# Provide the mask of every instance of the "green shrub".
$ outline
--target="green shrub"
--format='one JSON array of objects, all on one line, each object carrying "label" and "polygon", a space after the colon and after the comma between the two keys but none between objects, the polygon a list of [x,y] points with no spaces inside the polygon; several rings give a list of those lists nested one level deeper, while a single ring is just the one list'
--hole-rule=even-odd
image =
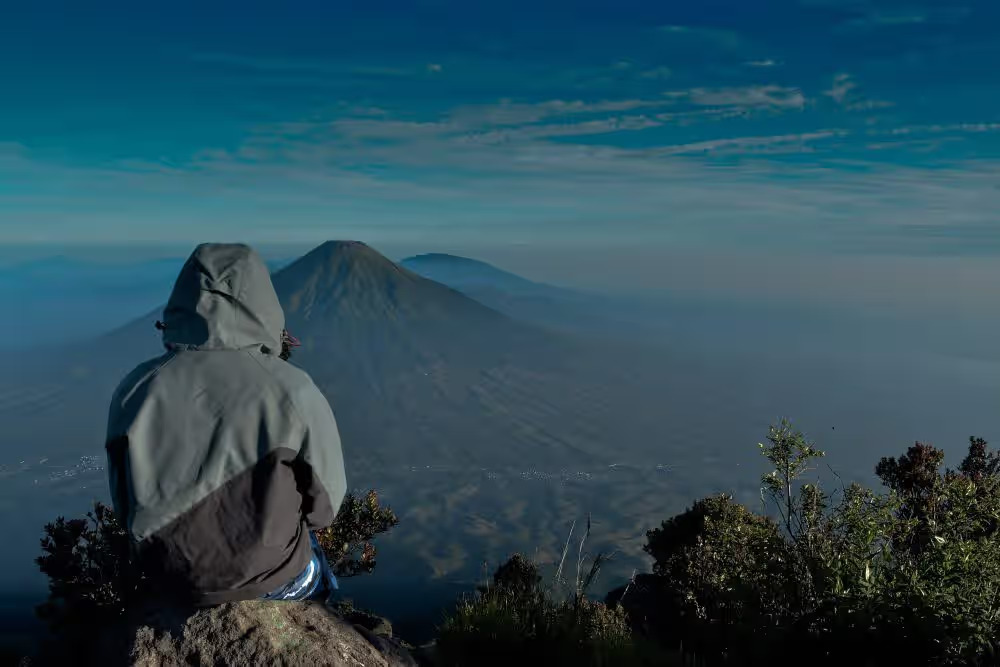
[{"label": "green shrub", "polygon": [[47,622],[54,631],[96,618],[108,613],[121,613],[135,597],[145,591],[145,580],[131,553],[128,534],[118,521],[111,508],[99,502],[95,502],[93,511],[88,512],[85,519],[67,520],[61,516],[44,527],[45,536],[41,540],[42,555],[35,559],[39,568],[49,579],[49,598],[35,609],[38,616]]},{"label": "green shrub", "polygon": [[879,492],[853,483],[829,494],[816,483],[801,483],[822,453],[784,421],[769,432],[769,444],[759,446],[773,469],[762,477],[762,494],[768,513],[761,516],[723,496],[706,498],[647,534],[646,551],[653,557],[658,625],[651,630],[665,643],[695,651],[703,658],[729,664],[752,664],[782,656],[822,663],[883,664],[994,664],[1000,620],[1000,459],[981,439],[971,438],[969,454],[957,471],[941,470],[944,452],[919,442],[900,458],[883,458],[875,470],[887,489]]},{"label": "green shrub", "polygon": [[444,665],[509,665],[513,662],[546,665],[570,664],[584,666],[623,665],[636,664],[630,631],[621,607],[611,608],[584,598],[578,601],[554,601],[541,589],[519,590],[495,584],[482,590],[473,598],[461,601],[439,630],[438,649]]},{"label": "green shrub", "polygon": [[372,572],[376,565],[376,549],[371,540],[376,536],[386,532],[397,525],[399,520],[391,508],[381,506],[376,490],[369,490],[363,499],[349,492],[345,497],[334,522],[330,527],[316,531],[317,539],[324,551],[334,573],[338,578],[349,577]]},{"label": "green shrub", "polygon": [[648,532],[645,549],[654,559],[653,571],[667,586],[661,589],[663,609],[655,630],[661,638],[669,637],[700,653],[702,644],[712,646],[712,651],[726,657],[736,650],[743,654],[751,644],[762,645],[787,616],[792,605],[789,569],[791,555],[776,523],[769,518],[756,515],[727,496],[721,494],[698,501],[687,511],[663,523],[660,528]]},{"label": "green shrub", "polygon": [[[130,537],[109,506],[95,502],[93,511],[87,513],[86,518],[68,520],[61,516],[45,526],[41,546],[43,555],[35,559],[40,569],[49,579],[49,598],[35,610],[55,631],[76,624],[89,624],[106,614],[119,615],[134,601],[149,593],[148,581],[132,554]],[[372,538],[399,524],[392,510],[380,505],[376,492],[371,490],[362,498],[347,493],[333,526],[316,533],[338,578],[373,572],[376,562]]]},{"label": "green shrub", "polygon": [[557,590],[565,584],[561,575],[569,542],[568,538],[560,566],[550,586],[545,587],[536,564],[520,554],[514,554],[495,571],[490,582],[478,588],[474,596],[461,600],[439,629],[437,647],[439,662],[449,667],[523,664],[534,665],[577,665],[584,667],[655,665],[674,664],[667,654],[649,642],[634,638],[622,606],[610,606],[586,598],[586,589],[595,579],[606,556],[596,555],[585,575],[583,571],[583,544],[590,530],[588,520],[588,529],[580,544],[577,575],[569,594],[559,597]]}]

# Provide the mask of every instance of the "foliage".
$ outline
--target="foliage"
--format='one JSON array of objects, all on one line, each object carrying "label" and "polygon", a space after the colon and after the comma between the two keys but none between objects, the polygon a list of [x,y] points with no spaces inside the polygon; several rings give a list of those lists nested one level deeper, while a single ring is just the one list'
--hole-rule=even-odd
[{"label": "foliage", "polygon": [[613,557],[615,553],[607,554],[600,552],[591,559],[590,566],[584,570],[586,558],[589,554],[585,553],[584,548],[592,528],[591,517],[588,515],[585,533],[581,537],[577,546],[577,554],[576,573],[571,587],[563,575],[566,559],[574,531],[576,527],[576,521],[572,522],[561,556],[560,561],[551,583],[549,590],[549,594],[558,594],[560,588],[567,598],[574,601],[582,599],[586,596],[587,591],[596,580],[604,564]]},{"label": "foliage", "polygon": [[[134,555],[129,534],[116,518],[112,509],[100,502],[95,502],[93,511],[87,513],[86,518],[68,520],[61,516],[45,526],[41,546],[43,555],[35,559],[40,569],[49,579],[49,599],[35,610],[55,630],[86,620],[90,623],[103,616],[120,614],[134,601],[150,591],[148,579],[144,575],[140,562]],[[376,492],[371,490],[363,499],[347,493],[333,526],[316,533],[336,575],[342,577],[371,572],[375,566],[375,549],[369,540],[399,524],[393,510],[380,506]]]},{"label": "foliage", "polygon": [[462,599],[440,627],[437,642],[439,661],[448,667],[524,664],[539,665],[620,666],[673,664],[662,650],[632,634],[623,609],[619,605],[610,606],[586,598],[586,591],[609,556],[599,554],[593,558],[589,567],[584,567],[583,546],[590,532],[589,519],[587,533],[581,538],[578,549],[577,575],[567,595],[560,596],[557,589],[568,584],[561,577],[573,531],[571,527],[558,569],[550,585],[545,586],[536,564],[521,554],[515,554],[497,568],[490,581],[478,587],[475,597]]},{"label": "foliage", "polygon": [[55,629],[110,612],[121,612],[143,589],[143,576],[130,552],[129,535],[117,520],[111,508],[99,502],[95,502],[93,511],[88,512],[85,519],[67,520],[61,516],[44,527],[45,536],[41,540],[42,555],[35,559],[40,569],[49,579],[49,599],[36,609],[37,614]]},{"label": "foliage", "polygon": [[354,576],[372,572],[376,565],[376,547],[370,542],[376,535],[386,532],[397,525],[399,520],[391,508],[381,506],[376,490],[369,490],[363,499],[351,493],[346,494],[334,523],[330,527],[316,531],[316,537],[324,551],[334,573],[338,578]]},{"label": "foliage", "polygon": [[777,524],[769,518],[758,516],[723,494],[698,501],[686,512],[662,523],[660,528],[648,531],[645,549],[654,559],[654,574],[673,585],[662,591],[669,599],[667,613],[657,631],[691,647],[706,643],[711,644],[720,655],[728,655],[733,647],[744,647],[754,632],[768,632],[775,620],[788,606],[790,593],[785,574],[790,553]]},{"label": "foliage", "polygon": [[780,424],[771,426],[767,438],[770,444],[757,443],[761,452],[774,469],[761,477],[762,494],[771,500],[781,519],[782,524],[790,537],[794,538],[796,534],[803,531],[803,523],[816,518],[818,506],[813,505],[821,501],[822,497],[813,486],[804,491],[802,500],[809,499],[809,504],[797,503],[792,487],[795,482],[811,469],[810,465],[814,459],[824,457],[825,453],[817,449],[807,441],[801,432],[794,431],[788,421],[783,419]]},{"label": "foliage", "polygon": [[757,515],[723,495],[704,499],[647,534],[646,551],[653,557],[661,624],[654,630],[666,641],[728,664],[755,663],[782,655],[824,663],[995,664],[1000,617],[1000,455],[989,451],[984,440],[971,437],[969,453],[957,470],[942,471],[944,452],[919,442],[898,458],[882,458],[875,471],[887,488],[879,492],[854,483],[829,494],[816,483],[801,483],[822,453],[784,421],[770,430],[767,444],[759,447],[772,468],[762,479],[762,494],[768,514]]},{"label": "foliage", "polygon": [[515,553],[505,562],[499,566],[492,576],[492,582],[476,587],[480,593],[487,594],[493,588],[502,588],[517,596],[526,597],[542,592],[542,578],[536,564],[520,553]]}]

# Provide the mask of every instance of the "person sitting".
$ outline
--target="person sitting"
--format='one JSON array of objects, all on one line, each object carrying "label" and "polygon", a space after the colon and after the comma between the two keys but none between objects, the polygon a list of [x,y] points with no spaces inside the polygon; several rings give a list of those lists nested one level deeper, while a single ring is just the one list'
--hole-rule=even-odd
[{"label": "person sitting", "polygon": [[125,377],[111,399],[106,438],[109,484],[114,511],[131,538],[133,549],[151,583],[162,592],[203,607],[246,599],[297,600],[330,596],[338,585],[314,533],[332,524],[347,490],[339,429],[328,401],[306,373],[287,361],[291,349],[299,343],[285,331],[284,315],[266,265],[254,250],[243,244],[201,244],[182,267],[158,326],[167,353],[141,364]]}]

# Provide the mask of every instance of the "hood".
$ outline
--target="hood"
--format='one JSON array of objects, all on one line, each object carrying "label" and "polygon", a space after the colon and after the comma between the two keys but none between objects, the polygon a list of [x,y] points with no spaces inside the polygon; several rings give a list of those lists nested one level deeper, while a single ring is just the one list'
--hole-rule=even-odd
[{"label": "hood", "polygon": [[220,350],[265,347],[267,352],[277,355],[281,350],[281,335],[284,328],[284,315],[273,286],[267,266],[253,249],[243,244],[202,244],[197,247],[182,268],[164,312],[163,327],[163,342],[170,349]]}]

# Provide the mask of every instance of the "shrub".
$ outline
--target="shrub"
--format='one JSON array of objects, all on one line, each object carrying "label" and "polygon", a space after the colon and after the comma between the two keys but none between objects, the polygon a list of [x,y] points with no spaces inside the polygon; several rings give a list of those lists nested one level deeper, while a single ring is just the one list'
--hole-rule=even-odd
[{"label": "shrub", "polygon": [[695,649],[701,657],[733,664],[751,664],[781,656],[830,663],[878,664],[905,660],[912,664],[994,664],[1000,620],[1000,459],[981,439],[971,438],[969,453],[957,471],[941,470],[944,452],[919,442],[898,458],[882,458],[875,471],[887,488],[879,492],[854,483],[829,494],[816,483],[801,483],[814,461],[824,455],[784,421],[769,432],[769,444],[759,446],[773,469],[762,477],[762,496],[769,513],[761,516],[723,496],[706,498],[647,534],[646,551],[654,558],[655,596],[661,622],[655,630],[667,643]]},{"label": "shrub", "polygon": [[[439,630],[438,651],[445,665],[509,665],[516,662],[531,664],[598,666],[641,664],[635,661],[631,635],[622,607],[611,608],[584,598],[572,601],[555,601],[538,586],[528,589],[507,586],[495,577],[493,585],[482,587],[474,598],[461,601]],[[511,560],[524,558],[516,554]]]},{"label": "shrub", "polygon": [[[148,581],[132,552],[130,536],[107,505],[96,501],[93,510],[87,513],[86,518],[68,520],[61,516],[45,526],[41,546],[43,555],[35,559],[40,569],[49,579],[49,598],[35,610],[55,631],[82,622],[89,624],[106,614],[119,615],[135,600],[140,599],[149,592]],[[398,520],[392,510],[380,506],[376,492],[372,490],[362,499],[350,493],[346,495],[334,524],[317,534],[336,576],[346,577],[373,571],[375,564],[375,549],[370,540],[398,524]]]},{"label": "shrub", "polygon": [[93,511],[88,512],[85,519],[67,520],[61,516],[44,527],[45,536],[41,540],[42,555],[35,559],[39,568],[49,579],[49,599],[36,609],[36,613],[54,629],[61,629],[66,626],[107,613],[121,613],[135,596],[143,592],[144,579],[131,554],[128,534],[118,521],[111,508],[99,502],[95,502]]},{"label": "shrub", "polygon": [[560,598],[556,591],[565,583],[560,576],[569,544],[568,538],[559,568],[550,586],[545,588],[537,565],[521,554],[515,554],[496,569],[490,582],[478,587],[475,596],[461,600],[439,629],[437,649],[441,663],[449,667],[523,664],[538,665],[620,666],[673,664],[665,653],[645,641],[634,638],[621,605],[610,606],[588,599],[585,592],[608,557],[600,554],[593,559],[587,573],[583,573],[583,544],[591,529],[588,520],[588,530],[580,542],[577,575],[569,595]]},{"label": "shrub", "polygon": [[385,532],[398,525],[399,520],[391,508],[381,506],[376,490],[369,490],[363,499],[350,493],[345,496],[334,523],[329,527],[316,532],[317,539],[324,551],[334,573],[338,578],[349,577],[372,572],[376,565],[376,547],[370,542],[374,537]]},{"label": "shrub", "polygon": [[775,627],[780,627],[792,607],[789,570],[791,554],[777,524],[768,517],[758,516],[725,494],[698,501],[687,511],[662,523],[661,527],[647,532],[646,552],[654,558],[653,571],[665,585],[659,591],[665,598],[666,614],[660,613],[655,632],[700,653],[702,644],[710,645],[719,655],[729,655],[735,650],[744,654],[750,642],[763,646]]}]

